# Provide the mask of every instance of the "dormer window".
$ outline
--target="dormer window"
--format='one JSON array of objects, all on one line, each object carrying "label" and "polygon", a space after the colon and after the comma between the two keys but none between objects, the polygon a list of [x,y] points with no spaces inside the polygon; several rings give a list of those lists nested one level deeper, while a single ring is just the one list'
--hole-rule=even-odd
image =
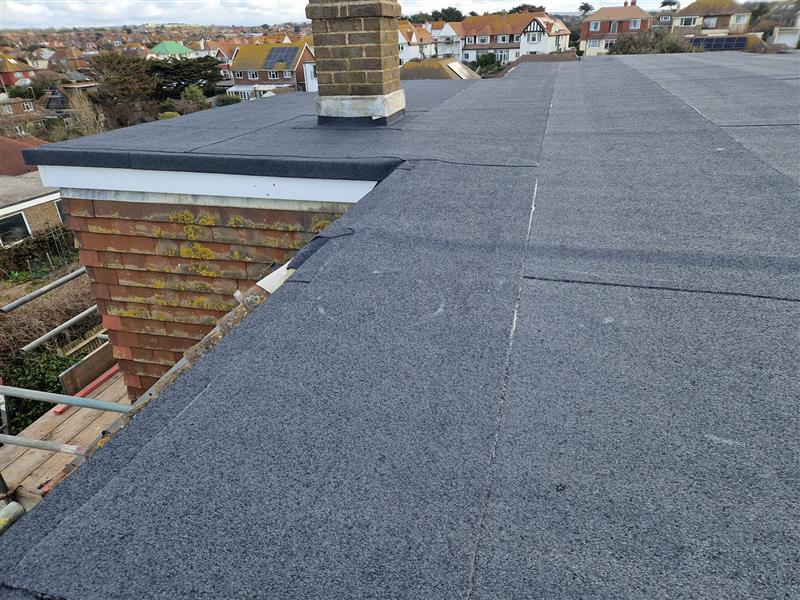
[{"label": "dormer window", "polygon": [[489,44],[490,42],[490,37],[488,36],[478,36],[477,39],[477,44]]},{"label": "dormer window", "polygon": [[23,111],[28,112],[33,112],[34,108],[33,103],[29,102],[23,102],[22,107],[23,105]]},{"label": "dormer window", "polygon": [[738,15],[734,15],[733,19],[735,24],[739,25],[744,24],[747,22],[748,16],[745,14],[740,14]]},{"label": "dormer window", "polygon": [[717,23],[717,17],[705,17],[703,20],[703,28],[712,28],[716,27]]},{"label": "dormer window", "polygon": [[508,43],[509,39],[509,35],[498,35],[497,38],[497,43]]},{"label": "dormer window", "polygon": [[258,73],[255,71],[248,71],[248,79],[253,80],[257,80],[258,78]]},{"label": "dormer window", "polygon": [[695,17],[684,17],[679,19],[679,26],[686,27],[691,27],[695,26],[697,18]]},{"label": "dormer window", "polygon": [[469,36],[467,37],[466,38],[466,44],[473,44],[475,43],[475,39],[473,36]]}]

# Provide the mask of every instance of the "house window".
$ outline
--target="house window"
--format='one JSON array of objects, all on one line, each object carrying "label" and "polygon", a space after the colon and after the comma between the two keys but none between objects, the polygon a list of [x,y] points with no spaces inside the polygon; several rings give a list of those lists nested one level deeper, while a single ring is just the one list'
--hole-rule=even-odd
[{"label": "house window", "polygon": [[608,39],[603,41],[603,48],[607,50],[614,47],[616,40],[610,39]]},{"label": "house window", "polygon": [[11,106],[6,104],[5,104],[1,106],[2,114],[13,114],[13,110]]},{"label": "house window", "polygon": [[716,27],[717,23],[717,17],[706,17],[704,18],[703,19],[703,28],[712,28]]},{"label": "house window", "polygon": [[734,15],[734,24],[741,25],[741,24],[745,24],[747,21],[748,16],[744,14]]},{"label": "house window", "polygon": [[660,22],[669,22],[671,19],[672,18],[668,15],[663,15],[659,17]]},{"label": "house window", "polygon": [[257,71],[248,71],[248,79],[252,80],[256,80],[258,79],[258,75]]},{"label": "house window", "polygon": [[591,21],[589,24],[589,30],[592,31],[599,31],[600,29],[600,22],[598,21]]},{"label": "house window", "polygon": [[610,30],[609,28],[610,33],[617,33],[619,24],[619,21],[612,21],[610,24]]},{"label": "house window", "polygon": [[640,28],[641,24],[641,20],[639,19],[632,19],[630,22],[630,29],[632,30],[636,30]]},{"label": "house window", "polygon": [[244,76],[243,72],[241,71],[235,71],[234,74],[235,78],[242,79]]},{"label": "house window", "polygon": [[509,36],[507,35],[498,35],[497,38],[497,43],[508,43],[509,39]]},{"label": "house window", "polygon": [[540,40],[540,35],[539,31],[534,33],[529,33],[527,34],[527,38],[529,43],[538,43]]},{"label": "house window", "polygon": [[477,44],[489,44],[490,42],[490,36],[478,36],[477,39]]},{"label": "house window", "polygon": [[475,40],[475,38],[470,36],[471,37],[466,37],[466,44],[474,44]]},{"label": "house window", "polygon": [[679,19],[679,26],[686,27],[693,27],[696,23],[696,17],[684,17]]},{"label": "house window", "polygon": [[515,34],[513,39],[515,43],[516,43],[520,42],[521,36],[522,35],[516,34]]},{"label": "house window", "polygon": [[273,80],[277,80],[278,78],[278,72],[276,71],[268,71],[268,79]]},{"label": "house window", "polygon": [[283,70],[283,78],[287,79],[291,79],[293,76],[293,71],[289,70],[285,70],[284,72]]},{"label": "house window", "polygon": [[0,219],[0,245],[7,246],[22,240],[30,236],[30,230],[22,212]]},{"label": "house window", "polygon": [[588,47],[593,48],[598,48],[599,46],[599,40],[595,39],[591,40],[589,40],[588,45]]},{"label": "house window", "polygon": [[25,136],[29,135],[27,130],[24,126],[20,125],[16,125],[14,129],[16,134],[19,136]]},{"label": "house window", "polygon": [[32,102],[23,102],[22,107],[23,105],[23,111],[28,112],[32,112],[34,111],[34,107]]}]

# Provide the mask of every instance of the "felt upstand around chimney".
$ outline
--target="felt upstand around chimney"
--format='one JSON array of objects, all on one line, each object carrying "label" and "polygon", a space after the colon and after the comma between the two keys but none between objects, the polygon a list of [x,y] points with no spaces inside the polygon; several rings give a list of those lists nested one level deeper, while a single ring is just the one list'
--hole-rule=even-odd
[{"label": "felt upstand around chimney", "polygon": [[233,294],[238,290],[245,291],[278,266],[291,259],[297,251],[341,213],[315,210],[279,210],[222,206],[204,206],[65,198],[63,204],[78,247],[81,263],[87,267],[92,289],[131,398],[138,398],[182,357],[183,353],[209,333],[220,319],[238,304]]},{"label": "felt upstand around chimney", "polygon": [[405,110],[405,95],[400,86],[400,72],[397,19],[402,12],[396,0],[310,0],[305,13],[312,21],[319,94],[316,103],[318,119],[321,124],[341,121],[385,125],[401,117]]}]

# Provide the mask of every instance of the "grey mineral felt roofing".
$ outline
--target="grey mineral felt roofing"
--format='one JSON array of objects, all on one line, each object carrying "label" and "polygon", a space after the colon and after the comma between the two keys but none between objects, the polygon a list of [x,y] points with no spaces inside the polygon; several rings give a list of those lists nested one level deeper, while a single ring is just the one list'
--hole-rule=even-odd
[{"label": "grey mineral felt roofing", "polygon": [[503,79],[468,82],[409,82],[409,116],[394,127],[380,130],[333,130],[314,127],[311,96],[279,97],[48,147],[32,156],[71,160],[63,148],[104,150],[155,166],[189,155],[254,156],[277,160],[286,155],[330,158],[391,156],[401,160],[373,191],[333,226],[340,232],[306,261],[289,282],[2,538],[0,578],[9,597],[109,598],[434,599],[800,598],[800,484],[799,455],[800,189],[798,185],[798,55],[704,54],[591,59],[579,62],[522,64]]}]

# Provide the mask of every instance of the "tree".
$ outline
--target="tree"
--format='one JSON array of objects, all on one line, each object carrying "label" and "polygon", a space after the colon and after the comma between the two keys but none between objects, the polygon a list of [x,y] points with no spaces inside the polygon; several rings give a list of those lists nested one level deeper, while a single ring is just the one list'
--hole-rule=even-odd
[{"label": "tree", "polygon": [[766,2],[759,2],[758,4],[750,8],[751,16],[750,22],[754,24],[763,16],[770,12],[771,8],[770,4]]},{"label": "tree", "polygon": [[404,20],[409,21],[413,23],[423,23],[428,22],[434,20],[431,14],[427,13],[420,12],[409,16],[400,17]]},{"label": "tree", "polygon": [[469,16],[479,16],[477,12],[473,11],[470,11],[469,14]]},{"label": "tree", "polygon": [[168,98],[180,98],[183,90],[191,84],[201,88],[204,94],[212,94],[216,83],[222,78],[218,65],[219,61],[213,57],[206,56],[201,58],[191,59],[176,59],[154,60],[148,61],[148,69],[150,74],[157,82],[155,93],[156,99],[161,100]]},{"label": "tree", "polygon": [[437,21],[458,22],[463,21],[464,17],[463,13],[458,8],[452,7],[447,7],[437,11],[435,9],[431,14],[433,20]]},{"label": "tree", "polygon": [[150,75],[145,59],[120,53],[109,52],[100,54],[90,59],[90,68],[93,79],[98,83],[98,88],[93,98],[111,126],[126,126],[149,120],[155,116],[159,106],[152,101],[156,86],[156,80]]},{"label": "tree", "polygon": [[544,6],[527,4],[521,4],[507,11],[512,14],[518,13],[529,12],[545,12],[546,10]]},{"label": "tree", "polygon": [[102,114],[97,111],[86,93],[78,91],[70,98],[69,103],[71,111],[69,115],[72,121],[71,129],[81,136],[86,136],[96,134],[105,131],[105,120]]},{"label": "tree", "polygon": [[[579,9],[583,16],[584,16],[588,13],[594,11],[594,6],[587,2],[583,2],[579,7]],[[676,0],[665,0],[668,1],[678,1]]]},{"label": "tree", "polygon": [[497,62],[495,53],[486,53],[477,58],[477,62],[480,67],[485,68],[493,65]]},{"label": "tree", "polygon": [[678,0],[662,0],[661,4],[659,5],[663,8],[673,8],[677,7],[679,3]]}]

